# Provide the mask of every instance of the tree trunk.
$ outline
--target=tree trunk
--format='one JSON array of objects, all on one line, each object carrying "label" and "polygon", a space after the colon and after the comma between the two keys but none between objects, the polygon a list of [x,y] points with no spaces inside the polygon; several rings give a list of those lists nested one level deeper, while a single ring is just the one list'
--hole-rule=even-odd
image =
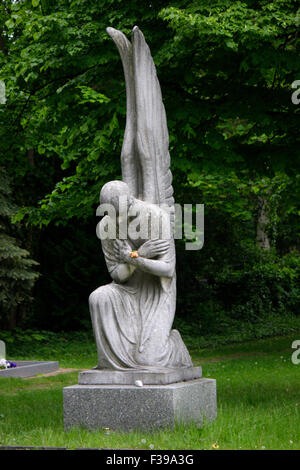
[{"label": "tree trunk", "polygon": [[9,323],[8,326],[9,330],[12,330],[16,328],[17,324],[17,306],[10,311],[9,319]]},{"label": "tree trunk", "polygon": [[35,167],[34,154],[34,149],[28,149],[27,152],[27,158],[30,166],[33,168]]},{"label": "tree trunk", "polygon": [[0,31],[0,50],[5,53],[6,53],[6,42],[5,38],[3,34],[3,30],[1,28]]},{"label": "tree trunk", "polygon": [[263,249],[270,250],[270,241],[267,232],[267,227],[269,223],[269,219],[267,213],[267,200],[260,196],[258,197],[259,205],[257,222],[256,231],[256,240],[258,245]]}]

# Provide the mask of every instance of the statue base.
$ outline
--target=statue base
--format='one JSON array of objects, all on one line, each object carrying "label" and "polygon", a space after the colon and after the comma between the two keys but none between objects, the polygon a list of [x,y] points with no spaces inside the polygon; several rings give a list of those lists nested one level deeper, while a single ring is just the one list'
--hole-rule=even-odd
[{"label": "statue base", "polygon": [[175,424],[180,422],[187,423],[193,422],[202,425],[204,421],[211,421],[215,419],[217,414],[216,393],[216,383],[214,379],[201,378],[164,385],[145,385],[141,386],[116,384],[112,385],[77,385],[65,387],[63,391],[64,399],[64,426],[66,431],[77,425],[92,430],[107,428],[118,431],[119,430],[126,431],[137,430],[146,431],[164,428],[174,428]]},{"label": "statue base", "polygon": [[202,377],[202,367],[184,367],[175,369],[170,368],[166,368],[141,369],[116,370],[98,369],[97,368],[79,373],[79,377],[78,381],[79,385],[106,385],[110,384],[123,385],[135,385],[137,380],[141,381],[143,385],[163,385],[197,379]]}]

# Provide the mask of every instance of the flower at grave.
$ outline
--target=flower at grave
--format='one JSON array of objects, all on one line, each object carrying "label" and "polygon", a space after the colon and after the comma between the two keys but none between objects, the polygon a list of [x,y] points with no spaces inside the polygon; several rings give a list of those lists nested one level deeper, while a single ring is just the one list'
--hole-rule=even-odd
[{"label": "flower at grave", "polygon": [[6,361],[8,365],[8,368],[13,368],[17,367],[17,364],[11,361]]},{"label": "flower at grave", "polygon": [[212,444],[212,448],[215,449],[219,449],[219,445],[217,443],[213,443],[215,444]]},{"label": "flower at grave", "polygon": [[137,251],[133,250],[135,251],[131,251],[130,253],[130,257],[133,258],[138,258],[138,256],[139,256]]},{"label": "flower at grave", "polygon": [[1,358],[0,361],[0,369],[7,369],[7,361],[5,359]]},{"label": "flower at grave", "polygon": [[5,360],[6,359],[2,358],[0,360],[0,369],[6,369],[10,368],[17,367],[17,366],[14,362]]}]

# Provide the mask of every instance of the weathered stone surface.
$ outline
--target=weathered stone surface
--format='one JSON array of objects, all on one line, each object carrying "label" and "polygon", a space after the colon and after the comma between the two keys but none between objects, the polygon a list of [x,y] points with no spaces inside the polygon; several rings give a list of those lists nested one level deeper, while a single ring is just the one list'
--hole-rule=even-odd
[{"label": "weathered stone surface", "polygon": [[134,385],[137,380],[141,381],[145,385],[163,385],[195,379],[202,377],[202,367],[186,367],[188,368],[166,369],[155,369],[154,371],[148,370],[130,370],[126,371],[106,370],[99,370],[95,369],[79,373],[79,379],[78,381],[79,385],[89,385],[112,384]]},{"label": "weathered stone surface", "polygon": [[12,368],[0,370],[0,378],[3,377],[9,378],[10,377],[15,377],[22,378],[34,376],[38,374],[43,374],[55,371],[59,369],[59,362],[55,361],[12,361],[17,364],[17,368]]},{"label": "weathered stone surface", "polygon": [[4,341],[0,340],[0,359],[6,359],[6,347]]},{"label": "weathered stone surface", "polygon": [[168,427],[173,428],[176,422],[195,422],[201,425],[204,419],[210,421],[215,419],[217,411],[216,400],[216,383],[214,379],[201,378],[194,380],[166,385],[147,385],[140,387],[129,385],[77,385],[64,388],[64,425],[66,430],[76,426],[81,426],[93,430],[107,427],[113,430],[148,430]]}]

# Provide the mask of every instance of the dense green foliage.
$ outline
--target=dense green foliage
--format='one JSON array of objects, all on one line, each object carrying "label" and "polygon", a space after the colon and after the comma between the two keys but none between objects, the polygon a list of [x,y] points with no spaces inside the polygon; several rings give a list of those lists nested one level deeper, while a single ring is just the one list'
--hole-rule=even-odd
[{"label": "dense green foliage", "polygon": [[4,0],[0,7],[0,78],[6,83],[7,103],[0,106],[0,160],[12,178],[15,200],[21,208],[13,219],[23,224],[24,242],[32,257],[40,262],[41,277],[34,290],[35,303],[30,325],[45,328],[75,328],[90,325],[86,301],[90,290],[109,280],[94,229],[96,222],[94,215],[101,186],[108,180],[120,178],[120,154],[125,124],[125,86],[120,58],[104,28],[112,26],[128,34],[136,23],[141,28],[151,49],[156,64],[167,113],[175,194],[177,203],[205,203],[205,246],[200,252],[185,252],[183,242],[178,241],[178,317],[198,319],[205,330],[214,318],[253,321],[277,314],[297,314],[299,310],[299,107],[291,102],[292,83],[300,78],[299,35],[300,14],[297,0],[256,1],[252,0],[183,0],[165,1],[71,0]]}]

